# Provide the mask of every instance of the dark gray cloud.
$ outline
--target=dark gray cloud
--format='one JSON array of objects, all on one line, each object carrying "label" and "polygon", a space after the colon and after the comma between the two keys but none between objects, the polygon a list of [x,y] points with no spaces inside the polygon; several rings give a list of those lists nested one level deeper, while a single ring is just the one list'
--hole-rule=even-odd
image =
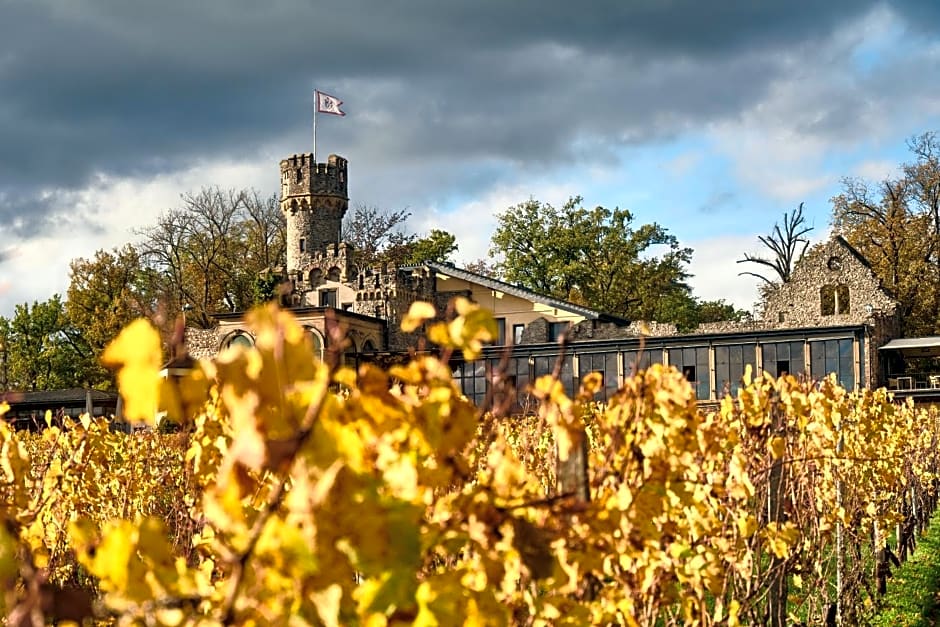
[{"label": "dark gray cloud", "polygon": [[[861,18],[878,3],[852,0],[742,3],[615,1],[579,5],[566,2],[459,2],[335,2],[227,0],[132,3],[121,0],[26,1],[0,0],[0,226],[29,237],[62,207],[49,200],[49,189],[80,190],[96,175],[143,176],[175,171],[200,161],[252,154],[279,137],[306,137],[314,85],[344,98],[350,118],[327,129],[331,140],[367,164],[406,162],[404,170],[447,171],[447,165],[476,162],[546,167],[568,159],[610,159],[615,146],[673,136],[691,127],[735,116],[765,93],[772,81],[788,70],[787,53],[810,49],[846,22]],[[920,33],[940,26],[938,3],[929,1],[892,4]],[[440,175],[413,186],[460,185],[475,185],[470,176]],[[825,126],[843,124],[846,118],[835,108],[830,119],[814,118],[810,123]],[[487,181],[500,178],[499,167],[485,168]]]}]

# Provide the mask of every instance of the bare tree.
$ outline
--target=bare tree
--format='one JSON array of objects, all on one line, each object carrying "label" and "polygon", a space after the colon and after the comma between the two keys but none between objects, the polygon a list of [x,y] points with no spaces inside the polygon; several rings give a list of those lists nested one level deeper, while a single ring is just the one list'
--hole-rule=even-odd
[{"label": "bare tree", "polygon": [[186,317],[189,324],[202,327],[213,325],[212,314],[220,311],[248,309],[255,300],[254,282],[262,271],[284,264],[285,223],[275,198],[264,198],[252,190],[224,190],[214,187],[183,195],[181,206],[161,214],[155,225],[139,231],[143,239],[140,246],[142,261],[153,271],[165,316],[170,320],[185,307],[191,313]]},{"label": "bare tree", "polygon": [[343,225],[342,240],[353,245],[355,249],[355,263],[359,272],[372,265],[384,261],[403,262],[410,252],[410,245],[414,243],[417,236],[402,229],[411,214],[408,210],[390,211],[359,204],[347,215]]},{"label": "bare tree", "polygon": [[[783,227],[777,222],[769,235],[759,236],[759,240],[772,254],[769,258],[745,253],[744,258],[737,261],[737,263],[755,263],[772,269],[782,283],[789,283],[795,264],[803,257],[810,241],[804,236],[814,228],[806,225],[803,210],[804,203],[800,203],[799,207],[791,213],[784,212],[783,217]],[[757,272],[749,272],[745,271],[738,274],[757,277],[772,286],[776,282]]]}]

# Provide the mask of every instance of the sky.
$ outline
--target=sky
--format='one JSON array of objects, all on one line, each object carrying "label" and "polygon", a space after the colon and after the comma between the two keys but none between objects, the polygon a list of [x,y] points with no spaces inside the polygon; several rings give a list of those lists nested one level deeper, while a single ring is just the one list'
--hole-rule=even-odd
[{"label": "sky", "polygon": [[828,237],[832,198],[848,176],[877,181],[895,174],[910,155],[906,143],[913,136],[940,128],[940,2],[810,1],[603,0],[586,4],[545,0],[405,0],[394,2],[283,0],[169,0],[141,3],[122,0],[0,0],[0,315],[11,316],[15,305],[66,293],[70,260],[135,241],[160,213],[180,205],[180,195],[210,186],[278,192],[280,158],[312,150],[313,90],[318,89],[342,99],[346,117],[318,117],[318,161],[335,152],[349,159],[349,204],[410,211],[409,229],[420,234],[439,227],[458,236],[458,263],[486,257],[497,214],[531,198],[555,204],[580,195],[585,205],[629,208],[638,224],[658,222],[694,251],[690,282],[696,295],[750,309],[757,298],[757,279],[739,276],[742,254],[761,251],[757,239],[802,202],[815,240]]}]

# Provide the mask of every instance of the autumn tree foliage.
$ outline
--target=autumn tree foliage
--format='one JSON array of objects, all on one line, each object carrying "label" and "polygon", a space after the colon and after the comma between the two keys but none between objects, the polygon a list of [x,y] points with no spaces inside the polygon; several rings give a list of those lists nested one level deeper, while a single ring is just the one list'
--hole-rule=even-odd
[{"label": "autumn tree foliage", "polygon": [[899,167],[899,174],[875,182],[850,177],[843,181],[843,192],[832,199],[833,226],[866,257],[884,285],[900,302],[902,332],[908,335],[930,335],[940,333],[940,217],[940,137],[934,132],[927,132],[907,142],[913,159]]},{"label": "autumn tree foliage", "polygon": [[188,310],[187,321],[194,326],[209,327],[214,325],[211,314],[222,311],[246,310],[255,302],[259,292],[257,285],[264,272],[286,264],[286,221],[275,197],[264,197],[254,190],[225,190],[216,187],[182,195],[180,206],[162,213],[154,225],[141,229],[140,258],[145,268],[149,270],[156,306],[163,320],[172,322],[180,311]]}]

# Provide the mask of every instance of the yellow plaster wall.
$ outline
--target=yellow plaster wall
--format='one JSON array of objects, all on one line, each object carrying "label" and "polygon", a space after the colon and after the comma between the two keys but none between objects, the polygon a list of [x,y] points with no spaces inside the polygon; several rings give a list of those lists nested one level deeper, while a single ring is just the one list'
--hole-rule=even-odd
[{"label": "yellow plaster wall", "polygon": [[570,321],[573,325],[584,320],[584,316],[571,312],[559,309],[496,290],[465,280],[438,274],[436,278],[438,293],[444,294],[450,292],[457,293],[470,292],[472,300],[482,306],[491,310],[496,318],[505,318],[507,333],[511,333],[512,325],[527,324],[538,318],[545,318],[552,322]]}]

